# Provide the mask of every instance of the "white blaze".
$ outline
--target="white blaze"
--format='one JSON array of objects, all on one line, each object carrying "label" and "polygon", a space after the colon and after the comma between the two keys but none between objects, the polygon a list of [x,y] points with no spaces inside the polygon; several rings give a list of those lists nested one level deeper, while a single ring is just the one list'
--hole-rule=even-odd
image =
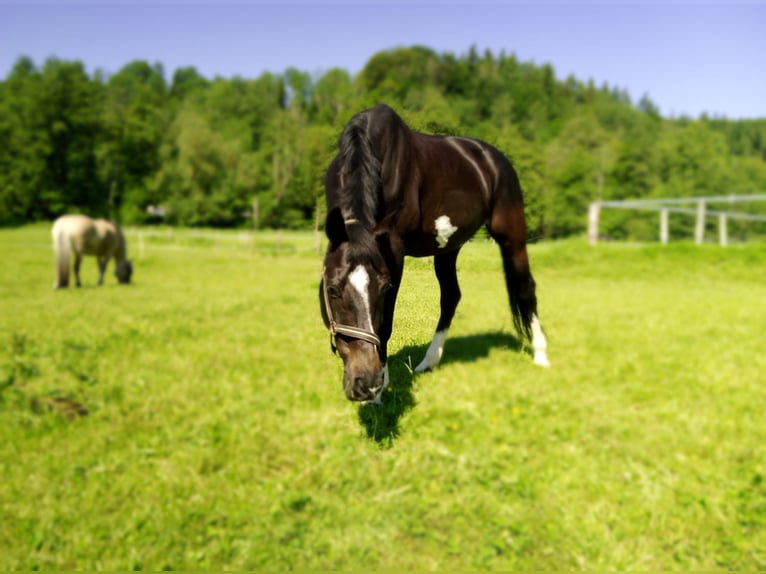
[{"label": "white blaze", "polygon": [[436,239],[441,249],[447,246],[449,238],[457,231],[458,227],[452,225],[450,218],[446,215],[442,215],[436,219],[434,222],[437,234]]},{"label": "white blaze", "polygon": [[372,323],[370,313],[370,307],[368,290],[369,280],[369,276],[367,271],[362,265],[358,265],[349,276],[349,281],[354,288],[360,295],[364,304],[366,315],[367,325],[360,325],[361,328],[372,328]]}]

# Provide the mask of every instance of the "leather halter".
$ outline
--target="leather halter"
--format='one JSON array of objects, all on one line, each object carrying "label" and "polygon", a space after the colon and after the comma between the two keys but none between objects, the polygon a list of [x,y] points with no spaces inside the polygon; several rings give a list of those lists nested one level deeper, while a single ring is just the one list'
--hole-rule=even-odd
[{"label": "leather halter", "polygon": [[322,272],[323,300],[328,320],[330,333],[331,337],[330,342],[333,352],[336,352],[336,347],[333,338],[339,334],[371,343],[380,348],[380,339],[374,332],[356,327],[342,324],[336,322],[333,317],[327,285],[327,280],[324,267]]}]

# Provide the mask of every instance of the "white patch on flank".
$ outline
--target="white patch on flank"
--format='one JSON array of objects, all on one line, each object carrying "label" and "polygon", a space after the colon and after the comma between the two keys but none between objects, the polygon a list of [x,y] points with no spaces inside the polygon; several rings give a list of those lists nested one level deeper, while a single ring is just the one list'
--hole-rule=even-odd
[{"label": "white patch on flank", "polygon": [[437,234],[436,239],[440,248],[445,248],[450,237],[457,231],[457,227],[452,225],[450,218],[446,215],[442,215],[435,220],[434,222]]},{"label": "white patch on flank", "polygon": [[537,316],[533,314],[531,323],[532,335],[532,345],[534,352],[534,363],[541,366],[548,367],[550,364],[547,355],[547,342],[542,330],[540,322]]},{"label": "white patch on flank", "polygon": [[424,358],[419,365],[415,368],[415,372],[423,372],[436,367],[439,363],[443,353],[444,347],[448,332],[448,329],[444,329],[436,332]]},{"label": "white patch on flank", "polygon": [[360,325],[361,328],[367,328],[371,329],[372,325],[370,313],[370,307],[368,290],[367,288],[369,284],[369,276],[367,271],[362,265],[358,265],[349,276],[349,281],[362,298],[366,311],[367,325]]}]

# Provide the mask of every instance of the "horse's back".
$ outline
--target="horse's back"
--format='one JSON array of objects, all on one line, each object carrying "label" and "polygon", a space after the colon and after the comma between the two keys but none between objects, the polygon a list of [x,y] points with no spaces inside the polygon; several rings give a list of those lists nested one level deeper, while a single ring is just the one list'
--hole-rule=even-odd
[{"label": "horse's back", "polygon": [[54,240],[61,240],[66,239],[74,250],[81,255],[111,255],[117,247],[118,237],[115,224],[107,220],[101,219],[95,220],[85,215],[65,215],[60,217],[55,221],[53,229]]},{"label": "horse's back", "polygon": [[93,227],[95,223],[93,219],[84,215],[73,214],[69,215],[62,215],[55,220],[53,228],[54,230],[54,234],[58,232],[65,232],[71,234],[78,233],[82,233],[86,230]]}]

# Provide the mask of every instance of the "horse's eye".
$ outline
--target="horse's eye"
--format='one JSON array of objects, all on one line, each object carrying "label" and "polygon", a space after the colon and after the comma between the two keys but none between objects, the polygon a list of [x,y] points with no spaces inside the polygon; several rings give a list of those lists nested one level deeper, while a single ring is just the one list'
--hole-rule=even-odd
[{"label": "horse's eye", "polygon": [[335,285],[331,285],[329,286],[328,287],[328,293],[331,298],[336,299],[341,297],[341,292],[339,288]]}]

